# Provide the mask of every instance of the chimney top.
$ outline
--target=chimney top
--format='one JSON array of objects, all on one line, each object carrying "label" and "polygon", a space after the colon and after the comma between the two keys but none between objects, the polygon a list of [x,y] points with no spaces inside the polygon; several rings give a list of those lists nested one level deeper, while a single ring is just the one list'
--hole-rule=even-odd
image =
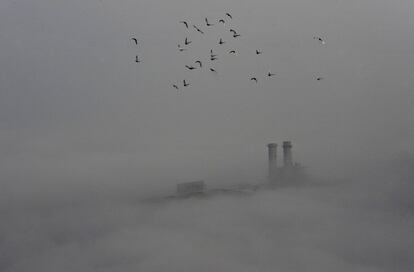
[{"label": "chimney top", "polygon": [[292,147],[291,141],[284,141],[283,143],[283,147]]}]

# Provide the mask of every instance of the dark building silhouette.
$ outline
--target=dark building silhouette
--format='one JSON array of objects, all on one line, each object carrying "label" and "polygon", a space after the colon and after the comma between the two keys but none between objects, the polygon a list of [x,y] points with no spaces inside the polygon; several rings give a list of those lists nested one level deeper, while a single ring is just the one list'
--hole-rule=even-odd
[{"label": "dark building silhouette", "polygon": [[294,166],[293,165],[292,156],[292,145],[290,141],[284,141],[283,144],[283,159],[284,165],[283,165],[285,168]]},{"label": "dark building silhouette", "polygon": [[292,147],[292,143],[289,141],[284,141],[282,146],[283,148],[283,166],[278,167],[277,162],[277,143],[271,143],[267,145],[268,149],[268,180],[270,184],[275,185],[290,185],[296,184],[304,180],[304,169],[300,164],[293,162]]},{"label": "dark building silhouette", "polygon": [[269,178],[273,178],[276,177],[277,173],[277,144],[275,143],[270,143],[267,145],[268,149],[268,176]]}]

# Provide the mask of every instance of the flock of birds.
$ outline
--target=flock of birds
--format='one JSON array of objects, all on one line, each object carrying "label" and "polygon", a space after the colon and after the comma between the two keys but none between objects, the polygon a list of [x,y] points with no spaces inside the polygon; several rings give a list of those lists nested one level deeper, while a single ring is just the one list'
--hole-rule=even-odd
[{"label": "flock of birds", "polygon": [[[204,18],[205,26],[206,28],[204,29],[194,24],[190,24],[188,21],[181,21],[178,23],[182,24],[185,29],[189,34],[191,29],[202,35],[212,27],[216,25],[220,25],[226,26],[228,21],[233,20],[233,16],[227,12],[223,18],[218,20],[217,23],[211,23],[208,18]],[[209,63],[204,63],[199,59],[195,60],[193,65],[184,64],[184,68],[190,71],[203,68],[207,66],[210,72],[217,74],[218,72],[214,65],[217,60],[219,56],[215,53],[213,49],[210,49],[209,59]],[[187,51],[193,42],[187,35],[184,40],[182,44],[178,44],[178,51],[183,53]],[[177,90],[180,90],[180,87],[186,87],[190,86],[190,82],[186,79],[182,79],[182,84],[174,83],[170,85]],[[242,35],[233,28],[229,28],[228,31],[231,35],[232,39],[237,39]],[[218,46],[222,47],[227,42],[222,37],[218,37],[217,47]],[[316,36],[312,38],[324,46],[326,44],[325,40],[320,37]],[[227,51],[229,55],[237,55],[237,50],[231,48]],[[257,76],[250,76],[250,81],[257,83],[259,80]],[[139,42],[137,38],[133,37],[132,36],[131,40],[134,44],[138,46]],[[270,78],[276,75],[269,70],[266,74],[266,77]],[[139,64],[142,60],[137,54],[135,57],[135,62]],[[260,55],[264,53],[260,50],[255,48],[255,55]],[[324,77],[316,77],[316,81],[321,81]]]}]

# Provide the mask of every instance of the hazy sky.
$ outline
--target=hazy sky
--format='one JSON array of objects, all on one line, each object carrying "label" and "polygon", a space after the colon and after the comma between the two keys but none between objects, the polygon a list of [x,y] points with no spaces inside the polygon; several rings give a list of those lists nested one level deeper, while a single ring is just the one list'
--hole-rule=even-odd
[{"label": "hazy sky", "polygon": [[[23,185],[30,181],[95,181],[110,182],[124,180],[135,181],[140,177],[176,180],[210,178],[233,171],[257,177],[265,172],[265,143],[291,139],[294,144],[294,158],[314,170],[344,168],[349,164],[398,156],[402,152],[412,152],[414,148],[414,95],[412,90],[414,65],[413,2],[373,0],[361,1],[296,0],[268,1],[180,1],[38,0],[5,1],[0,2],[0,139],[2,180]],[[215,67],[219,72],[216,76],[206,71],[186,71],[184,66],[200,58],[207,60],[210,48],[216,45],[219,36],[228,40],[224,47],[215,49],[220,59]],[[178,22],[183,19],[202,27],[205,17],[217,22],[226,12],[230,12],[234,18],[226,27],[216,25],[203,36],[192,30],[188,31]],[[191,86],[177,93],[170,85],[185,78],[191,82]],[[189,51],[180,54],[176,47],[188,36],[193,42]],[[226,28],[234,27],[243,36],[233,41]],[[239,50],[239,56],[230,57],[224,54],[230,47]],[[273,79],[264,80],[268,68],[277,74]],[[141,43],[137,48],[129,40],[134,34]],[[326,38],[326,45],[321,46],[313,36]],[[249,79],[251,75],[259,76],[259,84],[254,84]],[[136,53],[144,60],[139,65],[134,62]],[[254,53],[255,48],[264,53],[257,57]],[[315,80],[318,75],[325,78],[320,82]]]},{"label": "hazy sky", "polygon": [[[319,271],[412,271],[413,234],[414,104],[414,0],[292,0],[222,1],[167,0],[1,0],[0,6],[0,270],[8,272],[25,271],[160,271]],[[309,171],[326,177],[319,185],[260,192],[249,197],[221,197],[143,205],[140,199],[171,192],[176,182],[204,179],[208,185],[232,182],[256,182],[266,175],[266,143],[292,140],[294,159],[305,165]],[[228,11],[234,16],[225,27],[217,24],[203,35],[184,28],[178,21],[185,20],[202,27],[205,17],[216,23]],[[193,65],[195,60],[202,59],[206,65],[211,47],[219,56],[216,75],[205,70],[186,71],[184,65]],[[184,42],[185,36],[193,41],[188,51],[179,53],[176,45]],[[177,92],[172,86],[186,78],[191,86]],[[228,28],[235,28],[241,35],[240,39],[233,40]],[[216,43],[221,36],[227,42],[220,49]],[[240,53],[231,57],[225,52],[234,48]],[[129,40],[133,35],[141,42],[137,47]],[[327,44],[321,45],[313,36],[323,37]],[[277,75],[269,79],[265,75],[269,69]],[[248,79],[252,76],[259,77],[257,85]],[[255,56],[255,49],[263,50],[263,55]],[[143,63],[134,63],[136,53]]]}]

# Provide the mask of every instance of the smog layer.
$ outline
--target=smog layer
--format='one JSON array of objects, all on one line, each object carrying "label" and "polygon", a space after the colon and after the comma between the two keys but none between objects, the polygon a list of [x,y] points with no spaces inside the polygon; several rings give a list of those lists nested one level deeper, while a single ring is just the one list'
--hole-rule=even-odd
[{"label": "smog layer", "polygon": [[[414,169],[414,1],[410,0],[208,0],[0,0],[0,272],[172,271],[283,272],[310,271],[411,272],[413,268],[414,236]],[[286,161],[294,167],[298,161],[311,177],[300,186],[287,186],[240,195],[221,193],[203,197],[171,198],[178,183],[204,180],[208,188],[224,188],[231,185],[264,183],[268,174],[278,176],[279,171],[268,171],[267,143],[279,143],[279,153],[272,162],[282,164],[281,150],[284,141],[292,141],[293,152]]]},{"label": "smog layer", "polygon": [[251,195],[242,196],[220,195],[203,198],[189,198],[178,200],[156,200],[145,198],[137,199],[129,192],[92,194],[89,198],[75,194],[54,196],[45,195],[40,198],[2,203],[1,216],[1,271],[178,271],[401,271],[411,271],[414,264],[411,256],[414,249],[413,231],[414,226],[413,177],[414,160],[405,159],[374,174],[365,172],[357,178],[342,181],[313,183],[306,186],[259,191]]}]

